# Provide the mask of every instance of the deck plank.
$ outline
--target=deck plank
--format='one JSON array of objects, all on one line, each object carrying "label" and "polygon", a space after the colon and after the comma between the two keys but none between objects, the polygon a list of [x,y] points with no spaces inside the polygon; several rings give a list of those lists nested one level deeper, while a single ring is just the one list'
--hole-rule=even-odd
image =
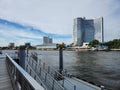
[{"label": "deck plank", "polygon": [[11,82],[7,69],[5,61],[5,57],[2,56],[4,55],[0,55],[0,90],[13,90]]}]

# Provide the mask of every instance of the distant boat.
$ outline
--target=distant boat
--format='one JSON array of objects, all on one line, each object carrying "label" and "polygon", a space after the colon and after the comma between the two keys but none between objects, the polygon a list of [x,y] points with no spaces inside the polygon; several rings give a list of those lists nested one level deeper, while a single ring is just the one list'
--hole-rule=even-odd
[{"label": "distant boat", "polygon": [[109,51],[108,46],[100,45],[96,48],[99,50],[104,51],[108,51],[108,49]]},{"label": "distant boat", "polygon": [[95,47],[90,48],[94,51],[108,51],[109,50],[108,47],[109,46],[99,45]]},{"label": "distant boat", "polygon": [[92,47],[91,50],[93,51],[97,51],[98,49],[94,47]]}]

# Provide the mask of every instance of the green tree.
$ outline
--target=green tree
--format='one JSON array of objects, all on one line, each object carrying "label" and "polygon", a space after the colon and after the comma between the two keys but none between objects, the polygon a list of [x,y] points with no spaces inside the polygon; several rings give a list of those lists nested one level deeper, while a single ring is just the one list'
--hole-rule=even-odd
[{"label": "green tree", "polygon": [[111,49],[112,48],[120,48],[120,39],[114,39],[114,40],[103,43],[103,44],[107,46]]},{"label": "green tree", "polygon": [[1,48],[4,50],[7,50],[8,48],[9,47],[5,46]]},{"label": "green tree", "polygon": [[96,47],[94,46],[99,44],[99,41],[98,40],[94,40],[90,42],[89,43],[90,48],[91,47]]},{"label": "green tree", "polygon": [[21,50],[25,50],[26,48],[26,46],[22,45],[20,45],[19,48]]}]

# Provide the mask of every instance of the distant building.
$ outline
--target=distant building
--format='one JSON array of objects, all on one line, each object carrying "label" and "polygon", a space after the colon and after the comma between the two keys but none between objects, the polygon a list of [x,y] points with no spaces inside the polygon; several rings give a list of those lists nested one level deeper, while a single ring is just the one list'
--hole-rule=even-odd
[{"label": "distant building", "polygon": [[74,19],[73,34],[73,40],[74,46],[79,46],[80,44],[80,46],[84,44],[82,43],[88,43],[93,40],[95,39],[100,41],[98,42],[102,42],[100,43],[104,42],[103,31],[103,17],[99,17],[101,18],[91,19],[80,18],[76,18]]},{"label": "distant building", "polygon": [[14,49],[15,45],[14,43],[9,43],[8,47],[10,48],[8,49]]},{"label": "distant building", "polygon": [[25,43],[25,45],[26,47],[30,47],[31,45],[31,43],[27,42],[29,43]]},{"label": "distant building", "polygon": [[43,45],[52,44],[53,43],[52,38],[51,38],[44,36],[43,39]]},{"label": "distant building", "polygon": [[43,39],[43,44],[39,45],[36,46],[37,49],[56,49],[57,47],[58,46],[54,43],[53,42],[52,38],[44,36]]},{"label": "distant building", "polygon": [[37,45],[36,48],[39,49],[56,49],[57,48],[57,44],[47,44],[45,45]]},{"label": "distant building", "polygon": [[52,44],[53,42],[52,38],[49,38],[49,43]]}]

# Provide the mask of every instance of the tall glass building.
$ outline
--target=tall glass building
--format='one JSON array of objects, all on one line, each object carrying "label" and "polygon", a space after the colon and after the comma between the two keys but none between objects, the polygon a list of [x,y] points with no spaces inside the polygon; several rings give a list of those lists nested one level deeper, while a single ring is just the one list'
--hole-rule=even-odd
[{"label": "tall glass building", "polygon": [[103,32],[103,17],[99,17],[101,18],[91,19],[80,18],[76,18],[74,19],[73,34],[73,42],[75,46],[79,45],[83,45],[83,43],[88,43],[93,40],[95,39],[100,41],[98,42],[103,42],[104,41]]}]

